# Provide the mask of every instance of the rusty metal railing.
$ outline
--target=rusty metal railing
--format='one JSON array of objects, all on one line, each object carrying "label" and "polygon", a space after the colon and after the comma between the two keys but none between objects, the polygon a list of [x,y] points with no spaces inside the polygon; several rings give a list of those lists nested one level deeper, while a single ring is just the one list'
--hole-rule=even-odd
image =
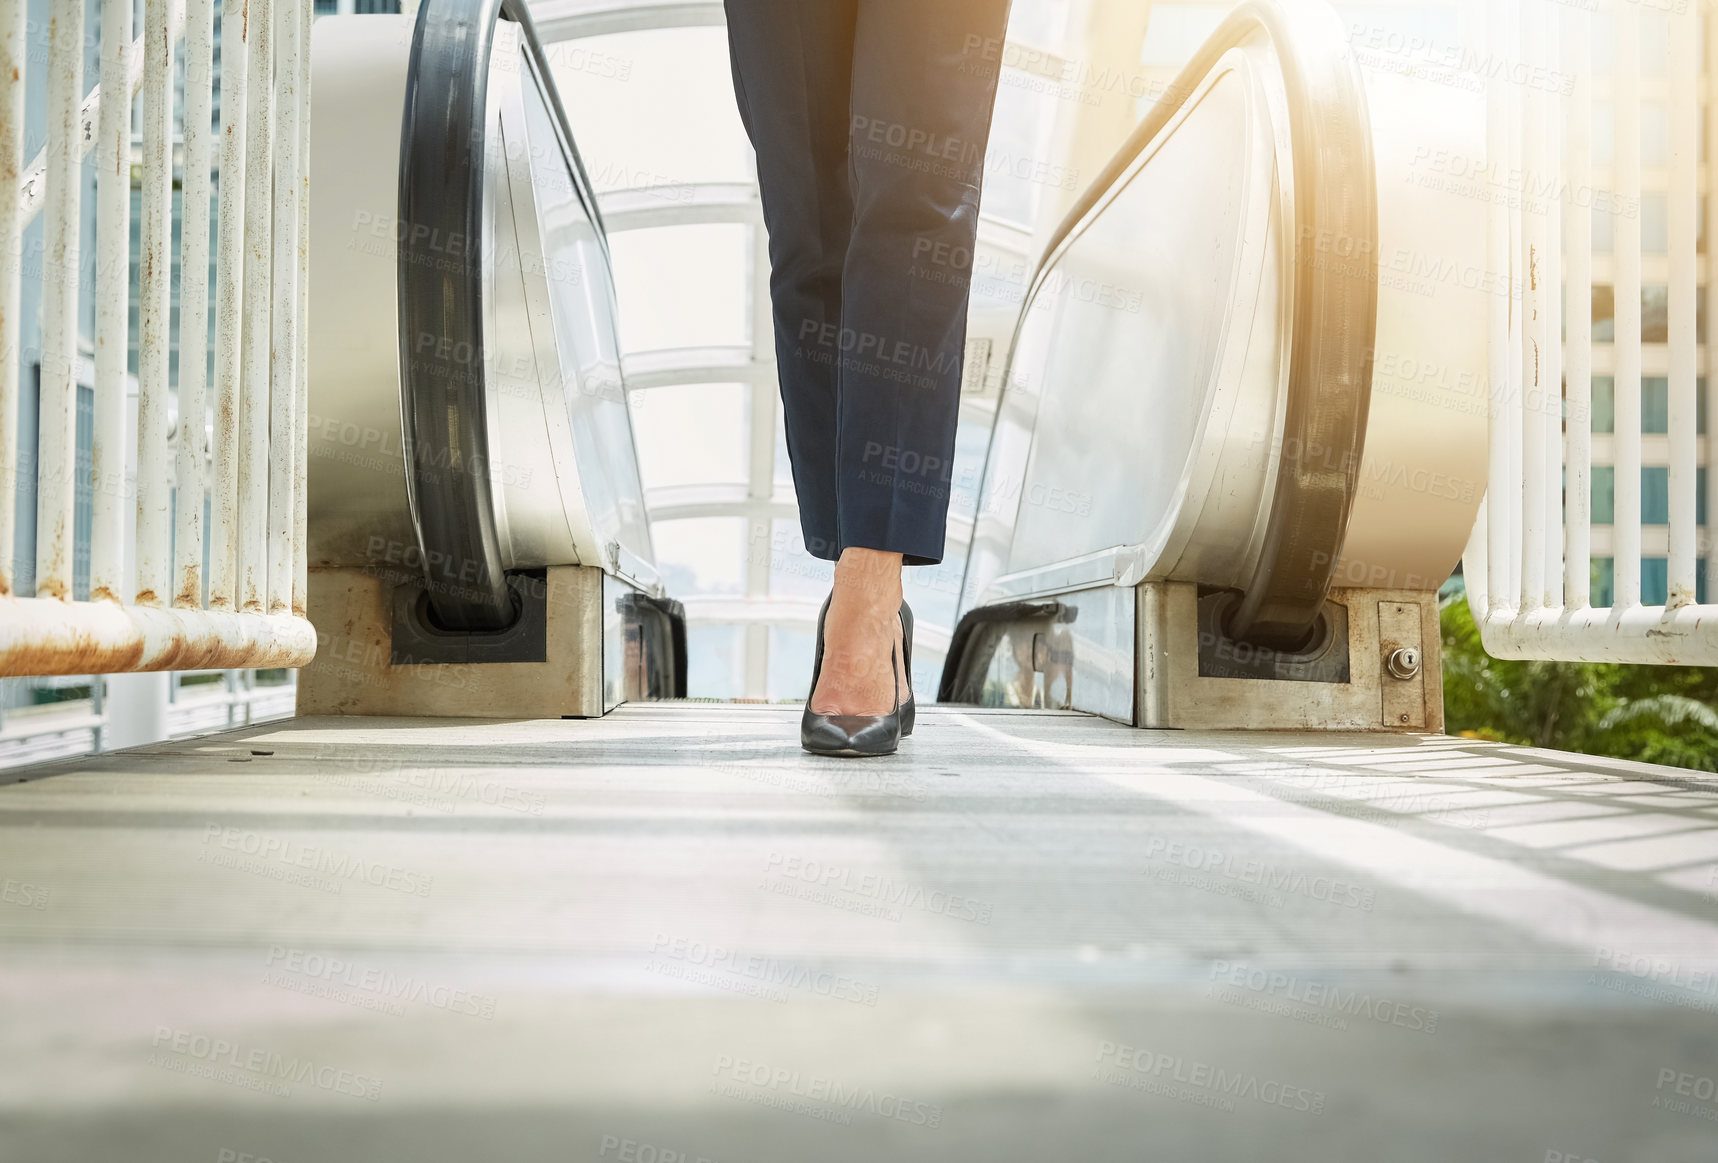
[{"label": "rusty metal railing", "polygon": [[[218,221],[214,246],[216,323],[212,401],[207,374],[215,0],[145,0],[142,35],[133,40],[132,0],[103,0],[99,20],[100,84],[84,95],[84,0],[51,0],[45,93],[46,144],[28,169],[22,160],[28,52],[24,0],[0,2],[0,674],[73,674],[124,671],[302,666],[315,654],[315,633],[305,615],[305,355],[309,0],[244,0],[223,4]],[[92,493],[88,599],[73,594],[79,274],[80,162],[93,149],[97,174]],[[22,234],[39,212],[43,220],[34,594],[22,597],[15,587],[15,507],[24,458],[19,439]],[[127,363],[130,293],[131,98],[142,91],[136,447],[127,447]],[[181,249],[173,254],[174,55],[184,49]],[[172,273],[177,257],[182,283],[177,391],[172,379]]]}]

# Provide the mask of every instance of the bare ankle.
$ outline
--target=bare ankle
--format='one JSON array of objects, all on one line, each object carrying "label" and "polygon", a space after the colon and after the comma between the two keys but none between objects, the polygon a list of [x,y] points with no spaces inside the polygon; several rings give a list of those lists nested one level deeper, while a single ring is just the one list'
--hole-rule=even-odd
[{"label": "bare ankle", "polygon": [[845,596],[862,598],[868,605],[883,606],[898,605],[901,600],[903,559],[902,554],[852,547],[844,549],[836,566],[834,580],[835,588]]}]

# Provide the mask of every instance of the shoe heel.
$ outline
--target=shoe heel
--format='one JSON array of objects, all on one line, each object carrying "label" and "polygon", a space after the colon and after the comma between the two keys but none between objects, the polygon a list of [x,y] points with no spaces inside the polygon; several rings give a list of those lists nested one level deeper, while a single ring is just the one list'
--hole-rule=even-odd
[{"label": "shoe heel", "polygon": [[916,720],[916,695],[912,686],[912,643],[914,627],[914,618],[909,604],[903,600],[900,612],[903,629],[903,659],[909,682],[909,696],[900,709],[902,737],[910,736],[913,732]]}]

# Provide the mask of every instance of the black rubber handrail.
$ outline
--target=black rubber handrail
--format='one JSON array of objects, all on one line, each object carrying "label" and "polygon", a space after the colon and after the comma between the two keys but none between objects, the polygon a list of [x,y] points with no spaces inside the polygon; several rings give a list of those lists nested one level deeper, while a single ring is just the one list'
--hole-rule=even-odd
[{"label": "black rubber handrail", "polygon": [[606,232],[543,51],[523,0],[423,0],[415,25],[402,119],[398,208],[398,282],[403,440],[408,500],[425,568],[428,597],[436,621],[444,630],[493,631],[507,627],[516,615],[499,543],[489,470],[491,441],[487,421],[483,285],[484,201],[488,81],[496,20],[516,21],[551,109],[575,189],[608,257]]},{"label": "black rubber handrail", "polygon": [[1228,52],[1264,33],[1275,50],[1285,87],[1292,145],[1294,220],[1289,238],[1295,280],[1289,380],[1280,464],[1263,551],[1229,630],[1235,638],[1293,649],[1314,633],[1336,569],[1357,489],[1368,416],[1377,310],[1378,183],[1363,79],[1334,12],[1321,30],[1302,4],[1294,13],[1282,0],[1247,0],[1232,10],[1058,226],[1037,267],[1021,322],[1063,249]]}]

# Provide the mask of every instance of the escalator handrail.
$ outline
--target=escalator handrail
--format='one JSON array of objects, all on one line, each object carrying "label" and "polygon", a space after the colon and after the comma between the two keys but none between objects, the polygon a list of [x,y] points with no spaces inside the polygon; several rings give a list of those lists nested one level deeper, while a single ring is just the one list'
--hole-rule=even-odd
[{"label": "escalator handrail", "polygon": [[[1376,170],[1367,101],[1360,71],[1333,11],[1323,31],[1307,15],[1315,6],[1275,0],[1246,0],[1231,11],[1059,224],[1036,267],[1015,340],[1036,296],[1074,235],[1229,52],[1264,33],[1274,48],[1285,88],[1292,147],[1294,221],[1287,240],[1295,282],[1286,414],[1270,520],[1260,556],[1231,629],[1237,638],[1293,648],[1314,631],[1333,579],[1356,493],[1370,402],[1371,365],[1376,332],[1378,223]],[[1317,253],[1316,240],[1338,240],[1332,253]]]},{"label": "escalator handrail", "polygon": [[496,524],[486,403],[483,256],[488,80],[497,19],[515,21],[543,87],[577,194],[609,259],[606,232],[542,46],[523,0],[423,0],[415,22],[401,128],[397,239],[402,430],[408,501],[424,567],[429,601],[438,622],[447,630],[492,631],[507,627],[515,616]]}]

